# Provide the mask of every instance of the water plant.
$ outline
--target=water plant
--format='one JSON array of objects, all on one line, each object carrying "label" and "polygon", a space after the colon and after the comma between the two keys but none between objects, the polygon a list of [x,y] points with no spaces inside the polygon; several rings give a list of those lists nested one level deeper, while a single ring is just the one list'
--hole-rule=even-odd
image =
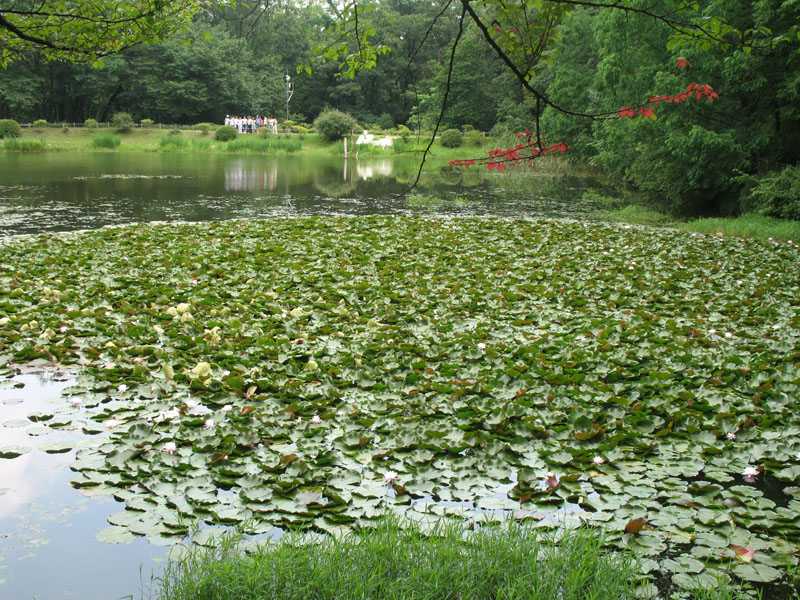
[{"label": "water plant", "polygon": [[91,147],[97,149],[114,149],[121,145],[121,136],[108,133],[104,133],[102,134],[97,134],[92,137],[91,143]]},{"label": "water plant", "polygon": [[714,588],[736,581],[776,582],[797,562],[800,462],[797,347],[800,313],[797,243],[572,221],[369,217],[157,225],[7,240],[0,255],[0,355],[7,364],[38,360],[78,365],[84,373],[52,417],[33,416],[43,426],[73,426],[101,441],[78,451],[73,484],[87,494],[112,494],[125,503],[100,538],[120,542],[142,534],[161,544],[187,533],[186,522],[197,518],[259,534],[276,526],[342,533],[368,525],[387,511],[417,519],[453,515],[479,524],[514,517],[548,529],[565,522],[603,529],[606,546],[636,553],[646,573],[669,573],[670,586]]}]

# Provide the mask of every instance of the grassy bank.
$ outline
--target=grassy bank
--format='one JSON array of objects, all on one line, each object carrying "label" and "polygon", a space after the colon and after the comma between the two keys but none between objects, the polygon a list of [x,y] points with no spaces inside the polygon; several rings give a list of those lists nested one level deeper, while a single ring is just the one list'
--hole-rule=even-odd
[{"label": "grassy bank", "polygon": [[642,576],[631,553],[608,553],[597,533],[585,530],[572,531],[556,544],[554,535],[524,524],[465,532],[463,523],[439,523],[428,532],[408,521],[402,529],[396,520],[386,519],[375,527],[341,537],[317,536],[308,541],[303,536],[289,534],[276,543],[258,546],[251,554],[241,554],[233,538],[210,550],[194,546],[177,561],[168,564],[156,596],[160,600],[331,600],[348,599],[371,600],[514,600],[632,600]]},{"label": "grassy bank", "polygon": [[[185,152],[210,152],[246,154],[278,154],[294,152],[325,155],[344,155],[344,144],[340,141],[332,144],[323,140],[316,134],[281,133],[276,135],[239,135],[235,140],[228,142],[215,141],[213,131],[205,133],[197,129],[136,128],[122,135],[112,128],[83,127],[68,129],[54,127],[24,128],[20,138],[4,140],[5,144],[0,144],[0,151],[18,152],[39,151],[78,151]],[[427,147],[430,138],[411,136],[405,140],[395,138],[393,147],[384,149],[367,145],[353,146],[352,141],[348,146],[350,156],[379,156],[418,155]],[[479,143],[472,143],[456,149],[443,148],[437,141],[430,150],[431,159],[447,160],[483,157],[497,144],[490,138],[482,138]]]}]

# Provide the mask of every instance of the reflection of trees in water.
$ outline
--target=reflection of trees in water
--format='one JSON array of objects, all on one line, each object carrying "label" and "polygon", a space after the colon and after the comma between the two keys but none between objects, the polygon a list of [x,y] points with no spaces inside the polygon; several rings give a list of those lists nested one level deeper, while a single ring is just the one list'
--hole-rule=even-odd
[{"label": "reflection of trees in water", "polygon": [[278,165],[276,161],[269,161],[259,164],[255,164],[251,162],[245,163],[241,161],[236,161],[225,166],[225,191],[263,190],[276,190],[278,183]]}]

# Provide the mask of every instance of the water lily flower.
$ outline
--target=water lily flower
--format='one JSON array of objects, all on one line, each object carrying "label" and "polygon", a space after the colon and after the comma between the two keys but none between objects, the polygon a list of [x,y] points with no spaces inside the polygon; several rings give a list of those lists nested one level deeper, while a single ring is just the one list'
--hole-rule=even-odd
[{"label": "water lily flower", "polygon": [[108,429],[112,429],[122,424],[124,422],[123,421],[115,419],[109,419],[103,422],[103,423]]},{"label": "water lily flower", "polygon": [[59,328],[59,332],[62,333],[62,334],[67,332],[68,330],[67,326],[62,326]]},{"label": "water lily flower", "polygon": [[717,330],[713,328],[711,329],[708,330],[709,335],[713,335],[717,333]]},{"label": "water lily flower", "polygon": [[322,419],[318,416],[320,415],[316,414],[312,416],[311,423],[318,424],[322,422]]},{"label": "water lily flower", "polygon": [[230,412],[233,408],[234,407],[230,404],[227,404],[223,406],[221,410],[224,412]]},{"label": "water lily flower", "polygon": [[398,477],[398,473],[394,471],[389,471],[384,474],[384,482],[388,484],[397,479]]},{"label": "water lily flower", "polygon": [[82,403],[81,399],[77,398],[70,398],[69,400],[69,404],[74,407],[79,407]]},{"label": "water lily flower", "polygon": [[552,491],[556,489],[559,485],[559,481],[553,472],[547,472],[545,476],[545,482],[547,486],[547,491]]},{"label": "water lily flower", "polygon": [[749,465],[742,471],[742,475],[747,482],[750,483],[754,482],[756,478],[759,474],[759,471],[757,467]]},{"label": "water lily flower", "polygon": [[481,342],[477,344],[477,348],[480,350],[485,350],[486,346],[486,344],[482,342]]},{"label": "water lily flower", "polygon": [[198,404],[196,400],[192,399],[187,399],[185,402],[186,407],[190,409],[191,409],[195,408]]},{"label": "water lily flower", "polygon": [[207,429],[213,429],[216,427],[216,423],[211,419],[207,419],[204,423],[204,427]]},{"label": "water lily flower", "polygon": [[600,465],[604,463],[605,461],[601,456],[597,455],[592,460],[593,464],[598,465]]},{"label": "water lily flower", "polygon": [[296,423],[302,423],[302,417],[297,416]]},{"label": "water lily flower", "polygon": [[725,338],[730,339],[734,336],[733,335],[731,332],[726,332],[724,336]]},{"label": "water lily flower", "polygon": [[734,441],[738,438],[737,437],[736,433],[732,432],[730,432],[726,434],[727,439],[730,441]]},{"label": "water lily flower", "polygon": [[168,442],[163,445],[162,451],[168,454],[173,454],[176,452],[177,448],[176,444],[173,442]]},{"label": "water lily flower", "polygon": [[118,386],[117,391],[121,394],[126,392],[128,388],[126,384],[122,384]]}]

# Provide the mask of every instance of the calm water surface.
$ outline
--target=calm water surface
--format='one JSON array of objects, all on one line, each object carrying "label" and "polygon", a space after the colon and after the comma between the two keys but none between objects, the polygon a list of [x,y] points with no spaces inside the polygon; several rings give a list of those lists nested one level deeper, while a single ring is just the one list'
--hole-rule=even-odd
[{"label": "calm water surface", "polygon": [[[196,221],[302,215],[433,214],[531,217],[535,216],[584,217],[596,207],[581,199],[587,188],[613,194],[592,178],[542,175],[520,178],[491,175],[485,168],[466,171],[442,169],[426,174],[412,195],[400,197],[417,175],[418,159],[352,159],[317,157],[278,157],[111,152],[22,154],[0,153],[0,236],[99,228],[108,225],[155,221]],[[0,383],[0,447],[27,446],[33,450],[15,459],[0,459],[0,600],[19,600],[149,598],[148,584],[164,562],[168,549],[151,546],[143,538],[129,544],[102,544],[93,536],[108,525],[105,518],[122,508],[111,496],[85,497],[69,484],[75,451],[50,455],[38,447],[49,440],[72,440],[78,443],[96,443],[76,431],[52,431],[26,419],[30,413],[66,406],[60,391],[72,383],[75,373],[25,373]]]},{"label": "calm water surface", "polygon": [[426,174],[411,196],[399,197],[415,179],[419,161],[414,158],[390,158],[348,159],[336,157],[276,157],[199,154],[137,153],[47,153],[35,154],[0,153],[0,235],[98,228],[107,225],[155,221],[196,221],[318,214],[345,214],[349,215],[431,213],[456,215],[581,217],[595,207],[580,199],[587,188],[607,192],[597,180],[587,177],[540,175],[522,181],[473,166],[469,171],[444,168]]}]

